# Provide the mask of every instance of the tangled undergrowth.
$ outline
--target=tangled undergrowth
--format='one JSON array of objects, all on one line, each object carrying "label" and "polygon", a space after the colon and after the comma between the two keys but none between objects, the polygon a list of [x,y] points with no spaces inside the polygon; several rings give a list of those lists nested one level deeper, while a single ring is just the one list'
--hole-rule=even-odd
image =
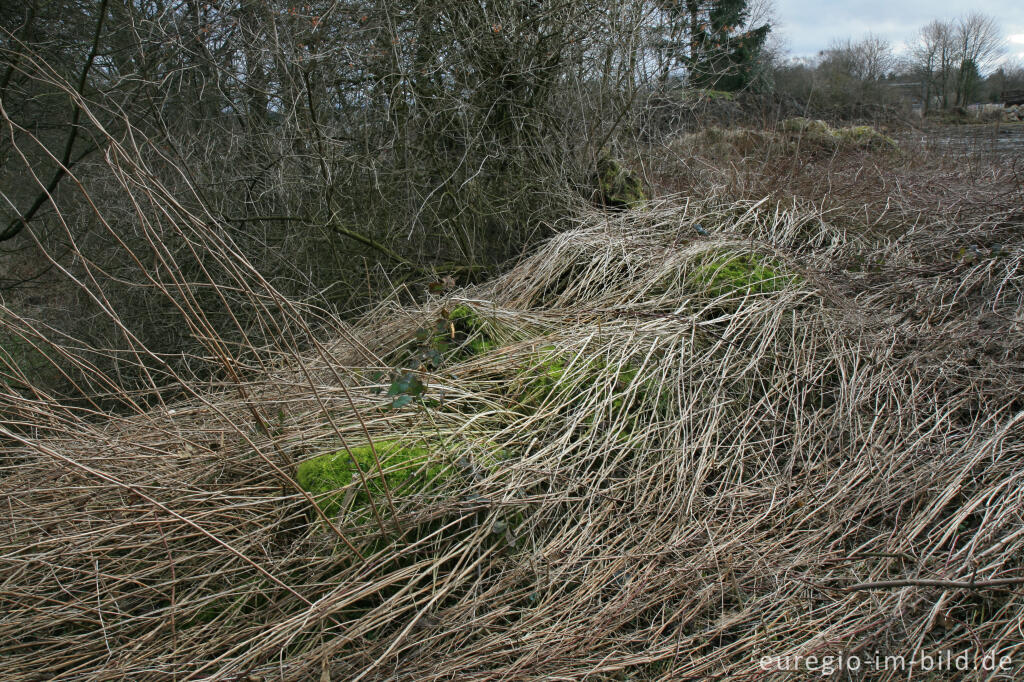
[{"label": "tangled undergrowth", "polygon": [[[118,418],[55,408],[42,396],[8,393],[3,408],[33,428],[1,428],[8,443],[1,485],[5,510],[0,528],[0,663],[6,678],[342,680],[526,679],[663,680],[763,677],[762,656],[991,651],[1014,660],[1011,676],[1024,675],[1024,363],[1024,255],[1019,204],[951,217],[908,210],[853,230],[854,218],[805,200],[735,200],[710,191],[701,199],[672,196],[635,211],[590,213],[498,279],[409,308],[387,302],[318,352],[268,354],[261,376],[239,385],[193,386],[196,398]],[[904,679],[894,670],[871,679]]]}]

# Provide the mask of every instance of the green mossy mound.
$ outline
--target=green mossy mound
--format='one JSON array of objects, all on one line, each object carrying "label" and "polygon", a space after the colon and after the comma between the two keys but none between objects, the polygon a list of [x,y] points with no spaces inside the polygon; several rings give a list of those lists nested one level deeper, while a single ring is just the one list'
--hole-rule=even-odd
[{"label": "green mossy mound", "polygon": [[734,101],[736,96],[734,92],[711,89],[704,89],[702,90],[696,90],[698,96],[711,100],[719,100]]},{"label": "green mossy mound", "polygon": [[895,149],[899,146],[894,139],[883,134],[871,126],[852,126],[837,128],[832,128],[822,120],[813,120],[800,117],[783,120],[778,127],[780,132],[799,136],[825,146],[834,146],[850,148],[860,148]]},{"label": "green mossy mound", "polygon": [[658,387],[648,379],[640,380],[638,367],[630,363],[611,365],[599,358],[584,360],[558,354],[554,346],[546,346],[541,349],[521,374],[510,393],[522,412],[531,415],[542,409],[545,403],[569,405],[575,402],[595,410],[583,415],[580,422],[585,431],[584,437],[593,438],[604,429],[613,428],[619,441],[627,441],[637,423],[637,413],[663,404],[665,399]]},{"label": "green mossy mound", "polygon": [[[430,448],[419,445],[409,445],[396,440],[375,442],[373,449],[369,444],[323,454],[301,463],[298,468],[296,478],[300,486],[312,495],[327,516],[331,517],[349,510],[368,510],[371,493],[375,500],[385,500],[385,487],[393,497],[429,491],[446,476],[446,471],[439,460],[433,457]],[[381,469],[376,468],[378,459]],[[376,448],[377,460],[373,457]]]},{"label": "green mossy mound", "polygon": [[871,126],[854,126],[835,129],[831,131],[832,137],[842,143],[858,147],[897,148],[898,144],[894,139],[881,133]]},{"label": "green mossy mound", "polygon": [[562,384],[566,377],[567,359],[557,354],[555,347],[550,345],[539,348],[536,355],[524,369],[511,392],[517,401],[530,412],[541,404]]},{"label": "green mossy mound", "polygon": [[772,140],[770,134],[760,131],[744,128],[724,128],[712,126],[701,131],[683,136],[675,146],[679,146],[696,151],[702,155],[714,158],[723,158],[734,154],[747,155],[764,146]]},{"label": "green mossy mound", "polygon": [[800,281],[798,276],[782,272],[779,266],[754,254],[716,257],[709,262],[698,267],[689,277],[689,282],[703,292],[712,297],[719,297],[733,295],[760,294],[776,292]]}]

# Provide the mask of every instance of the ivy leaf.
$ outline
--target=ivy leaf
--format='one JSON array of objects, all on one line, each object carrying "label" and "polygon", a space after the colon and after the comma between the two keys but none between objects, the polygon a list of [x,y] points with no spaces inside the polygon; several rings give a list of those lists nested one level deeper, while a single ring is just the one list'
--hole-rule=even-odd
[{"label": "ivy leaf", "polygon": [[411,374],[405,373],[398,378],[395,379],[389,388],[388,395],[397,395],[407,392],[410,384]]},{"label": "ivy leaf", "polygon": [[425,391],[426,385],[419,379],[415,377],[410,377],[408,385],[405,392],[411,395],[420,395]]}]

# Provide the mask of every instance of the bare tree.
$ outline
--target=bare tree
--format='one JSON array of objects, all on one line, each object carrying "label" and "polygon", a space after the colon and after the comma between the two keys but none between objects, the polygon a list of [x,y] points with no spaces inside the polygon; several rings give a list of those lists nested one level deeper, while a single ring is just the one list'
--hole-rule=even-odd
[{"label": "bare tree", "polygon": [[925,111],[929,110],[936,99],[944,109],[948,104],[948,93],[952,79],[954,60],[954,42],[952,29],[948,23],[936,20],[924,26],[911,46],[910,53],[913,66],[921,78],[923,105]]},{"label": "bare tree", "polygon": [[850,40],[833,42],[830,48],[819,55],[821,59],[816,70],[816,79],[821,81],[820,85],[827,97],[835,103],[846,102],[851,104],[882,101],[887,97],[881,82],[895,67],[896,61],[889,43],[878,36],[869,34],[857,43]]},{"label": "bare tree", "polygon": [[956,101],[957,105],[964,106],[968,104],[980,80],[980,73],[990,67],[1003,50],[1003,37],[997,21],[991,16],[975,12],[966,15],[957,20],[954,30],[957,54]]}]

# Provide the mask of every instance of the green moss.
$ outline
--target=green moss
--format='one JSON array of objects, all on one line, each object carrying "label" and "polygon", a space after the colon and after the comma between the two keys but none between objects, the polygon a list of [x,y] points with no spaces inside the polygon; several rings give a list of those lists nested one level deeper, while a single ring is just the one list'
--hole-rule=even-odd
[{"label": "green moss", "polygon": [[516,398],[518,402],[530,409],[542,404],[556,389],[563,388],[562,384],[565,379],[567,362],[564,358],[556,354],[554,346],[543,346],[531,360],[517,383]]},{"label": "green moss", "polygon": [[[456,307],[451,311],[442,311],[436,320],[416,330],[414,337],[387,357],[387,364],[394,369],[388,373],[391,384],[387,394],[393,397],[393,406],[400,407],[413,401],[421,399],[426,382],[424,376],[419,373],[425,370],[436,370],[452,362],[456,362],[469,356],[485,353],[498,347],[489,324],[470,307],[464,304]],[[383,371],[370,373],[369,378],[376,383],[383,375]],[[376,393],[381,389],[373,389]]]},{"label": "green moss", "polygon": [[[385,483],[392,495],[401,495],[429,490],[446,474],[442,464],[431,456],[431,450],[427,447],[407,445],[393,440],[374,443],[384,476],[379,475],[370,445],[350,447],[351,455],[346,449],[324,454],[301,463],[298,468],[296,477],[300,486],[314,497],[325,513],[330,517],[339,513],[350,488],[354,493],[348,499],[353,508],[367,508],[371,495],[383,500]],[[363,472],[367,485],[363,486],[358,471]],[[352,460],[358,462],[358,470]]]},{"label": "green moss", "polygon": [[485,338],[476,338],[469,343],[467,347],[470,354],[473,355],[478,355],[487,353],[498,347],[497,344]]},{"label": "green moss", "polygon": [[454,328],[456,341],[465,354],[472,355],[484,354],[498,347],[498,343],[493,338],[490,332],[488,323],[483,319],[471,308],[464,304],[456,307],[449,313],[448,318]]},{"label": "green moss", "polygon": [[780,290],[800,279],[795,275],[789,275],[779,272],[775,267],[765,263],[761,258],[753,254],[746,255],[719,257],[697,268],[690,276],[690,281],[712,297],[718,297],[729,294],[766,293]]},{"label": "green moss", "polygon": [[619,208],[637,208],[646,202],[646,197],[639,178],[616,160],[606,155],[600,158],[597,163],[597,186],[600,203],[604,206]]},{"label": "green moss", "polygon": [[472,308],[464,304],[460,304],[448,313],[448,320],[457,326],[461,326],[470,331],[474,331],[482,329],[484,325],[483,321]]}]

